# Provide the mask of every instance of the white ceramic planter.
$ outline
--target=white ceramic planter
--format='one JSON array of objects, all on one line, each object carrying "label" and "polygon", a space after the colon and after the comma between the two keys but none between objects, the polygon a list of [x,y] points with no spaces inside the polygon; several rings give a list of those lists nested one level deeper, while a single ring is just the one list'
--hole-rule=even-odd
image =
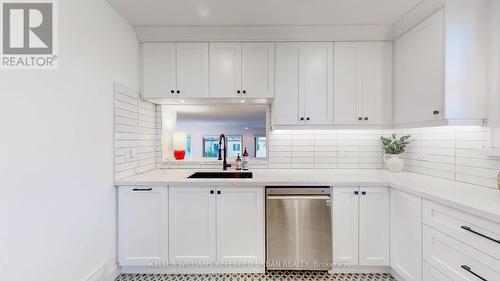
[{"label": "white ceramic planter", "polygon": [[387,166],[389,171],[396,172],[402,172],[404,167],[404,162],[399,158],[399,154],[384,154],[384,160]]}]

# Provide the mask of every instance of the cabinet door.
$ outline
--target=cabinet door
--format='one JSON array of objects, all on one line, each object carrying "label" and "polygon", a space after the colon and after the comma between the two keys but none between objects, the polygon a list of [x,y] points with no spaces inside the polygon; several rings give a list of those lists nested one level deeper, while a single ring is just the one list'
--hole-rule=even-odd
[{"label": "cabinet door", "polygon": [[217,261],[233,261],[264,262],[264,200],[263,187],[222,187],[217,192]]},{"label": "cabinet door", "polygon": [[208,43],[177,43],[177,91],[178,89],[177,97],[184,98],[204,98],[208,97],[208,68],[209,63],[208,48]]},{"label": "cabinet door", "polygon": [[119,190],[118,214],[119,218],[119,263],[121,266],[126,265],[149,265],[155,261],[166,261],[168,258],[168,238],[167,196],[166,187],[120,187]]},{"label": "cabinet door", "polygon": [[243,97],[254,98],[274,98],[274,43],[242,43],[242,93]]},{"label": "cabinet door", "polygon": [[204,187],[169,187],[169,260],[174,262],[185,261],[215,261],[215,189]]},{"label": "cabinet door", "polygon": [[359,124],[363,124],[362,99],[362,81],[361,77],[362,65],[362,60],[360,56],[359,43],[335,43],[334,60],[334,120],[335,124],[346,125]]},{"label": "cabinet door", "polygon": [[384,187],[381,188],[371,187],[366,188],[360,187],[359,218],[359,265],[371,265],[384,266],[389,265],[389,221],[390,217],[389,208],[389,189]]},{"label": "cabinet door", "polygon": [[277,43],[276,62],[276,89],[275,96],[272,108],[273,120],[273,125],[297,125],[304,124],[304,121],[300,118],[304,118],[303,95],[301,95],[300,87],[301,83],[300,78],[301,73],[300,68],[301,67],[300,60],[302,43]]},{"label": "cabinet door", "polygon": [[217,98],[236,98],[241,97],[241,43],[210,43],[210,63],[209,96]]},{"label": "cabinet door", "polygon": [[171,43],[146,43],[142,45],[142,96],[148,98],[175,98],[176,82],[176,55],[175,44]]},{"label": "cabinet door", "polygon": [[372,43],[363,43],[360,50],[362,59],[361,77],[362,81],[361,85],[362,97],[362,110],[363,124],[392,124],[392,44],[387,42],[374,42]]},{"label": "cabinet door", "polygon": [[[443,80],[444,60],[444,15],[442,10],[441,10],[412,29],[403,35],[395,41],[395,46],[394,93],[394,115],[396,124],[428,121],[442,119],[444,84]],[[440,112],[434,115],[434,111]]]},{"label": "cabinet door", "polygon": [[309,43],[304,43],[302,54],[301,66],[302,74],[302,80],[299,84],[303,97],[301,98],[304,102],[304,108],[306,124],[313,125],[333,125],[333,43],[313,42]]},{"label": "cabinet door", "polygon": [[398,191],[393,189],[390,193],[390,224],[391,230],[390,234],[391,244],[391,267],[402,277],[407,281],[422,281],[422,201],[420,197],[414,196],[404,192]]},{"label": "cabinet door", "polygon": [[359,192],[357,187],[334,187],[332,193],[332,224],[333,228],[332,232],[333,240],[333,262],[343,264],[354,265],[358,265],[358,212]]}]

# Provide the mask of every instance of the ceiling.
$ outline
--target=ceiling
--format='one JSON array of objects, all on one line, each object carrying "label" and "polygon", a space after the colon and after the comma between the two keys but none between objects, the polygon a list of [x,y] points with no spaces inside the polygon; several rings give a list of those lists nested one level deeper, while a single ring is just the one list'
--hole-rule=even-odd
[{"label": "ceiling", "polygon": [[283,25],[293,26],[298,25],[389,25],[394,23],[419,3],[422,0],[139,0],[107,0],[129,22],[134,26],[228,26]]}]

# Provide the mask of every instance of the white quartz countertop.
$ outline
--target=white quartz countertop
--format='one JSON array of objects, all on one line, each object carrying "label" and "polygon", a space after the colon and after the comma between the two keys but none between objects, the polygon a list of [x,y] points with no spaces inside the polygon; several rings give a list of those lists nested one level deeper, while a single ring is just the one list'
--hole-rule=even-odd
[{"label": "white quartz countertop", "polygon": [[[500,222],[500,190],[477,186],[439,178],[406,172],[394,173],[383,170],[338,170],[282,169],[269,169],[253,170],[253,179],[187,179],[188,176],[199,170],[175,169],[158,169],[116,181],[114,185],[121,186],[244,186],[274,186],[320,185],[343,186],[387,186],[429,199],[494,221]],[[204,172],[209,170],[201,170]]]}]

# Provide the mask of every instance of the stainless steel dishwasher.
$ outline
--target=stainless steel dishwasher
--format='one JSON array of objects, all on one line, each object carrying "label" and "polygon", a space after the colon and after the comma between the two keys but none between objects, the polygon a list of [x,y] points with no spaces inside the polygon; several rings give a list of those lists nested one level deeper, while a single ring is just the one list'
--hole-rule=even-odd
[{"label": "stainless steel dishwasher", "polygon": [[332,239],[330,187],[326,186],[317,187],[303,186],[299,187],[266,187],[266,270],[328,270],[332,268]]}]

